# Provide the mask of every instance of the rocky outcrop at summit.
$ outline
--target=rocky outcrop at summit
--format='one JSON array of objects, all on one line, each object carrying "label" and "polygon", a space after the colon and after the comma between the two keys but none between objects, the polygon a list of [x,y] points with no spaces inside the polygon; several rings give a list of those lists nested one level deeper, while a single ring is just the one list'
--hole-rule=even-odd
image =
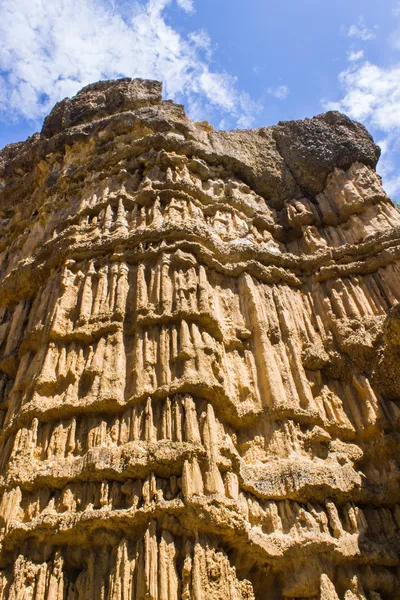
[{"label": "rocky outcrop at summit", "polygon": [[155,81],[139,79],[132,80],[128,78],[111,81],[102,81],[86,86],[73,99],[67,98],[57,104],[46,118],[43,125],[41,133],[43,137],[51,137],[67,128],[103,118],[110,115],[156,104],[160,104],[162,100],[162,83]]},{"label": "rocky outcrop at summit", "polygon": [[336,168],[347,170],[354,163],[358,162],[375,168],[380,155],[380,148],[374,144],[371,136],[361,124],[350,120],[347,116],[335,111],[331,111],[313,118],[300,121],[284,122],[273,128],[273,135],[281,155],[300,187],[311,195],[316,195],[322,191],[326,183],[327,176]]},{"label": "rocky outcrop at summit", "polygon": [[[253,130],[215,131],[210,125],[194,124],[186,117],[183,107],[168,101],[162,101],[161,84],[153,81],[124,79],[94,83],[84,88],[72,99],[67,98],[56,105],[44,122],[41,135],[30,139],[30,143],[7,146],[0,154],[0,176],[2,167],[30,170],[33,162],[44,158],[45,154],[60,149],[86,137],[98,134],[105,129],[110,131],[111,137],[120,129],[147,126],[152,133],[171,134],[162,143],[173,144],[180,142],[181,151],[186,154],[197,153],[212,165],[221,164],[239,176],[259,194],[278,206],[285,200],[300,192],[312,196],[322,191],[328,175],[336,168],[348,169],[356,161],[375,168],[381,152],[363,126],[336,112],[330,112],[302,121],[281,122],[276,126]],[[172,134],[183,136],[181,140],[170,138]]]},{"label": "rocky outcrop at summit", "polygon": [[125,79],[91,84],[73,98],[60,101],[46,119],[41,133],[0,153],[0,600],[203,600],[207,598],[233,600],[400,600],[399,375],[400,215],[382,189],[375,167],[380,151],[363,126],[336,112],[256,130],[217,132],[207,122],[191,123],[182,106],[162,100],[161,83]]}]

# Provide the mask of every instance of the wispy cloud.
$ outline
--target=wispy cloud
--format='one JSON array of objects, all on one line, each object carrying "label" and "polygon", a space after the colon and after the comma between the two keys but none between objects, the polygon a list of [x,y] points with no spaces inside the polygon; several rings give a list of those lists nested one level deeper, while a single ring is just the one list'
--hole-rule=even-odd
[{"label": "wispy cloud", "polygon": [[269,95],[270,95],[280,100],[286,99],[289,94],[289,87],[286,85],[280,85],[273,87],[269,87],[267,91]]},{"label": "wispy cloud", "polygon": [[177,4],[184,10],[189,13],[191,13],[195,12],[194,4],[193,0],[177,0]]},{"label": "wispy cloud", "polygon": [[[211,65],[211,42],[206,32],[200,31],[185,37],[166,22],[166,11],[173,0],[149,0],[129,5],[123,1],[93,0],[59,0],[51,2],[40,0],[0,0],[0,120],[23,119],[39,120],[62,98],[73,95],[84,85],[102,79],[126,76],[159,79],[165,83],[165,95],[179,101],[184,100],[188,107],[204,107],[203,119],[214,113],[225,118],[230,126],[241,126],[244,120],[251,125],[254,103],[245,104],[236,80],[232,75],[213,69]],[[180,8],[190,14],[195,8],[192,0],[175,0]]]},{"label": "wispy cloud", "polygon": [[205,30],[201,29],[202,30],[195,31],[189,34],[189,40],[193,42],[198,48],[205,51],[207,59],[210,60],[212,55],[212,44],[211,39],[209,35]]},{"label": "wispy cloud", "polygon": [[372,29],[368,28],[365,22],[363,17],[361,16],[356,24],[352,24],[347,31],[347,36],[360,39],[363,41],[368,41],[376,38],[376,34]]},{"label": "wispy cloud", "polygon": [[348,59],[350,62],[354,62],[360,60],[364,57],[364,51],[362,50],[358,50],[360,51],[352,51],[348,52]]}]

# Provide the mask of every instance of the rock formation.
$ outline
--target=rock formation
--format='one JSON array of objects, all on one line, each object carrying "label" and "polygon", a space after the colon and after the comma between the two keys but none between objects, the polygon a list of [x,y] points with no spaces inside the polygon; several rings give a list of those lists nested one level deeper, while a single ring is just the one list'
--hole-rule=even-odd
[{"label": "rock formation", "polygon": [[364,127],[335,112],[257,130],[217,132],[206,122],[191,123],[181,106],[161,99],[161,83],[125,79],[91,84],[73,98],[60,102],[46,119],[41,133],[0,152],[0,391],[0,600],[391,600],[400,598],[400,472],[399,468],[400,380],[400,215],[382,189],[375,167],[380,152]]}]

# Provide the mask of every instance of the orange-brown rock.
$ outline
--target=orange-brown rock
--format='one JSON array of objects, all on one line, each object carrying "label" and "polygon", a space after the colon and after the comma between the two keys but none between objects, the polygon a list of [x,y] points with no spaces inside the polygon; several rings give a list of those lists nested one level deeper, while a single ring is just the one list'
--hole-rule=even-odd
[{"label": "orange-brown rock", "polygon": [[162,100],[160,83],[127,79],[97,83],[58,104],[46,119],[41,133],[0,151],[0,415],[0,600],[391,600],[400,599],[400,471],[399,467],[400,381],[400,215],[382,189],[375,167],[380,151],[364,128],[337,112],[251,131],[216,132],[206,123],[191,123],[181,106]]}]

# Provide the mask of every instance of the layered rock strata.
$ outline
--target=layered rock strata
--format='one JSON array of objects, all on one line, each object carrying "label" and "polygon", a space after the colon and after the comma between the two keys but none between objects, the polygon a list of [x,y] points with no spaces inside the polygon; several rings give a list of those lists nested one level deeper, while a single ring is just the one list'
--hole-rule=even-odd
[{"label": "layered rock strata", "polygon": [[400,599],[400,472],[399,468],[400,378],[400,214],[383,191],[375,167],[380,152],[364,128],[337,112],[251,131],[216,132],[206,123],[191,123],[181,106],[162,100],[160,83],[129,79],[97,83],[57,105],[45,121],[42,132],[0,152],[1,277],[0,294],[0,542],[0,600],[259,600],[263,599],[384,600]]}]

